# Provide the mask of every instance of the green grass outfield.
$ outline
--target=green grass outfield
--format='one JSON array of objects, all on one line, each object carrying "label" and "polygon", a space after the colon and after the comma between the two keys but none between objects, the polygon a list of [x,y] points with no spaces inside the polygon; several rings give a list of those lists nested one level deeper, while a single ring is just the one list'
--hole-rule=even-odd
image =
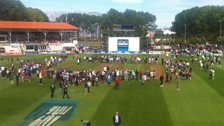
[{"label": "green grass outfield", "polygon": [[[74,87],[69,87],[69,94],[72,100],[78,100],[79,102],[74,114],[70,120],[66,121],[57,121],[53,126],[81,126],[80,121],[82,119],[89,119],[91,122],[91,126],[112,126],[112,117],[115,111],[119,111],[122,118],[122,126],[224,126],[223,116],[224,118],[224,69],[216,68],[215,76],[215,80],[208,80],[208,72],[202,71],[194,64],[193,69],[192,80],[185,80],[181,81],[181,87],[180,94],[176,93],[175,79],[172,83],[165,84],[164,88],[159,87],[159,81],[147,81],[144,86],[137,80],[126,83],[122,81],[120,90],[116,90],[112,88],[108,89],[106,85],[101,85],[97,87],[92,87],[92,93],[84,96],[84,86]],[[38,80],[34,79],[32,83],[24,81],[20,86],[10,85],[8,80],[0,79],[0,126],[15,126],[21,122],[25,117],[45,100],[50,100],[50,92],[49,88],[51,83],[50,80],[44,79],[44,85],[42,86],[38,84]],[[84,63],[77,67],[70,56],[65,62],[60,65],[62,68],[81,69],[95,69],[99,64],[94,64]],[[123,68],[129,68],[148,69],[149,66],[142,64],[129,64],[122,65]],[[55,94],[56,94],[55,100],[62,100],[57,86]],[[44,55],[36,57],[39,61],[44,59]],[[0,63],[1,64],[9,65],[11,62],[6,61]],[[29,56],[23,57],[32,60],[32,57]]]}]

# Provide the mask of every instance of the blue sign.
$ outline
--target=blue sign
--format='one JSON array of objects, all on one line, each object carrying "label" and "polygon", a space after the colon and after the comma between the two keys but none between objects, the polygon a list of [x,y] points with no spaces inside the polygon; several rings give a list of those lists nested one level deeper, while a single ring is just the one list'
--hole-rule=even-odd
[{"label": "blue sign", "polygon": [[54,123],[59,120],[67,120],[72,116],[76,106],[78,102],[77,101],[67,100],[49,100],[45,101],[38,107],[33,111],[26,117],[24,119],[22,123],[17,126],[50,126]]}]

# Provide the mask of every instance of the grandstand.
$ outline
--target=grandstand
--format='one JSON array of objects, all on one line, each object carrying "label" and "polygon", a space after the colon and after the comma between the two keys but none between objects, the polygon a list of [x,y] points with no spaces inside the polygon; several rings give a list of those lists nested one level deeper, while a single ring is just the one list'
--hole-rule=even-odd
[{"label": "grandstand", "polygon": [[15,21],[0,21],[0,43],[1,53],[8,54],[15,54],[36,53],[43,53],[69,51],[71,52],[78,51],[77,44],[78,46],[78,33],[79,29],[75,26],[66,23],[54,22],[35,22]]}]

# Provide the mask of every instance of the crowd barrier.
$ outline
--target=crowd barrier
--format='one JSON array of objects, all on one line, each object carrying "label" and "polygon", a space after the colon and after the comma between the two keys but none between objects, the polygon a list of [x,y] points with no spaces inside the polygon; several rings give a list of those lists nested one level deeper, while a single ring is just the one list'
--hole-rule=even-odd
[{"label": "crowd barrier", "polygon": [[[127,52],[123,52],[111,51],[113,52],[102,51],[98,52],[90,51],[88,52],[84,52],[81,54],[143,54],[158,55],[166,55],[171,53],[172,52],[162,51],[151,51],[143,52],[145,51],[141,52],[142,51],[137,52],[133,52],[131,51]],[[30,55],[34,54],[32,55],[39,54],[76,54],[76,52],[72,51],[49,51],[43,52],[31,51],[27,51],[22,53],[24,54],[22,55]],[[224,56],[224,54],[220,53],[210,53],[211,56]],[[9,53],[5,54],[0,54],[3,55],[20,55],[18,54],[14,54]],[[183,55],[188,55],[186,54],[180,54]],[[208,55],[207,53],[206,55]]]}]

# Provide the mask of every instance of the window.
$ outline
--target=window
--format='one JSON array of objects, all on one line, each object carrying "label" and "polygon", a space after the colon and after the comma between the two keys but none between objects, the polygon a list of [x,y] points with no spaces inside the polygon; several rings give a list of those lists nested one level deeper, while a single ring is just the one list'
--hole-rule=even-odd
[{"label": "window", "polygon": [[6,35],[1,35],[0,38],[0,42],[6,42],[7,40],[7,39]]}]

